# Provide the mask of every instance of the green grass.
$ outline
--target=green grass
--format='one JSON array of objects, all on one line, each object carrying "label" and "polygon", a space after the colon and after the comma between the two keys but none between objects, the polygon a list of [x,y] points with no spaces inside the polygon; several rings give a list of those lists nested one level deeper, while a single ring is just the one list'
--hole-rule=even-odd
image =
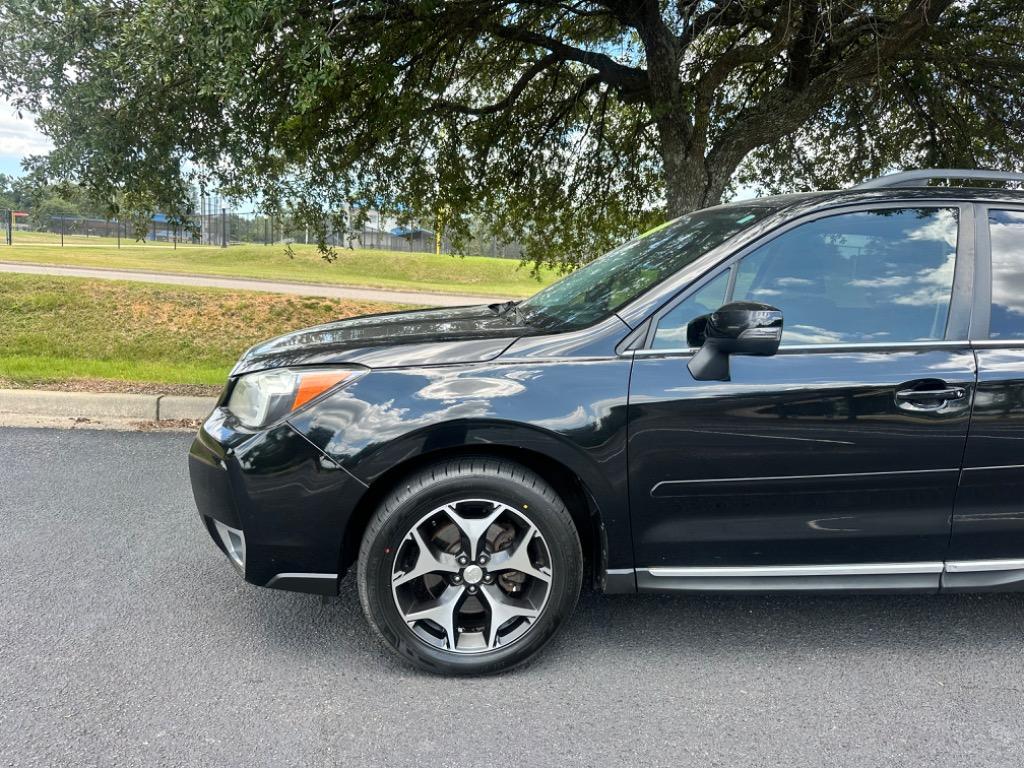
[{"label": "green grass", "polygon": [[110,238],[79,238],[63,247],[48,234],[16,232],[14,246],[0,246],[0,261],[8,261],[210,275],[440,292],[519,298],[528,296],[558,278],[557,272],[546,268],[533,275],[530,267],[516,260],[371,250],[338,249],[339,258],[331,264],[322,259],[314,245],[293,245],[294,258],[290,258],[282,245],[236,245],[225,249],[206,246],[190,246],[173,249],[164,244],[123,244],[119,250]]},{"label": "green grass", "polygon": [[119,381],[182,384],[221,384],[240,354],[255,342],[298,328],[343,317],[392,310],[395,305],[215,289],[160,286],[142,283],[0,274],[0,378],[16,385],[77,379],[110,379]]}]

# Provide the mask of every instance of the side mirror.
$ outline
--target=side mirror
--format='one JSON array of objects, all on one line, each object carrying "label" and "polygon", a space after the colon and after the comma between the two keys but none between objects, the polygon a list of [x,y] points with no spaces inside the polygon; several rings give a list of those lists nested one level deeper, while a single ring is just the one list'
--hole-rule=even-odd
[{"label": "side mirror", "polygon": [[758,356],[770,356],[776,353],[782,338],[783,324],[783,313],[777,308],[769,305],[751,302],[734,302],[721,307],[713,313],[696,318],[687,326],[688,345],[700,348],[688,364],[689,370],[695,379],[703,381],[715,380],[730,381],[729,356],[735,354]]}]

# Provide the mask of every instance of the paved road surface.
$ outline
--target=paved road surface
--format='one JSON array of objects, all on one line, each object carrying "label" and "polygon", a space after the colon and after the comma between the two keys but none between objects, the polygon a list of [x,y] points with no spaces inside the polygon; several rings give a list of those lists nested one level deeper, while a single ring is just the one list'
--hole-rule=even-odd
[{"label": "paved road surface", "polygon": [[0,273],[12,273],[80,277],[109,280],[125,280],[164,284],[247,290],[298,295],[428,306],[459,306],[506,301],[508,297],[494,297],[396,290],[322,284],[309,284],[292,282],[153,272],[149,271],[46,265],[12,262],[0,262]]},{"label": "paved road surface", "polygon": [[364,623],[350,585],[337,600],[265,590],[240,582],[193,516],[184,460],[186,435],[0,429],[0,766],[436,766],[837,766],[1019,766],[1024,764],[1024,596],[905,597],[605,597],[587,593],[570,625],[536,663],[504,676],[477,680],[442,680],[407,668],[380,647]]}]

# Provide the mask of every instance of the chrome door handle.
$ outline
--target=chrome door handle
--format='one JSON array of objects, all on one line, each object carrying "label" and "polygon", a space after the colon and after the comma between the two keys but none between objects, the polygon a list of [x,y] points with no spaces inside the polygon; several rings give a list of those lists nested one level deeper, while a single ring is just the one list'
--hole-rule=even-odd
[{"label": "chrome door handle", "polygon": [[895,397],[897,406],[906,411],[922,413],[940,411],[953,401],[961,400],[967,397],[968,392],[965,387],[950,385],[942,381],[927,381],[908,382],[896,390]]},{"label": "chrome door handle", "polygon": [[922,390],[906,389],[897,391],[896,398],[901,401],[913,402],[921,400],[928,401],[942,400],[944,401],[962,399],[967,395],[966,388],[960,387],[947,387],[947,388],[928,390]]}]

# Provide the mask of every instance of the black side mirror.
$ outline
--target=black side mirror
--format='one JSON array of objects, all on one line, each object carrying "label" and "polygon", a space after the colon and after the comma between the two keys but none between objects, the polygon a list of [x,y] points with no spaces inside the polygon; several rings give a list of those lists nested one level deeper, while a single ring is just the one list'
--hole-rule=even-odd
[{"label": "black side mirror", "polygon": [[783,324],[783,313],[777,308],[769,305],[751,302],[734,302],[721,307],[713,313],[696,318],[687,326],[688,345],[700,348],[689,363],[688,368],[696,380],[730,381],[729,357],[733,354],[760,356],[770,356],[776,353],[782,338]]}]

